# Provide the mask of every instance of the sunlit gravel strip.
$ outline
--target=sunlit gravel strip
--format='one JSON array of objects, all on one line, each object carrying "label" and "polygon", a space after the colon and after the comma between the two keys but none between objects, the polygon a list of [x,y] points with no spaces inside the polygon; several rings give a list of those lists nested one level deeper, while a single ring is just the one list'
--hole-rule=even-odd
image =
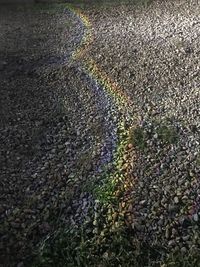
[{"label": "sunlit gravel strip", "polygon": [[[129,198],[125,192],[129,191],[128,189],[133,186],[133,177],[132,173],[133,163],[131,163],[134,157],[134,152],[132,144],[129,143],[130,135],[130,131],[132,124],[132,114],[129,113],[129,105],[131,105],[131,102],[129,98],[120,88],[115,82],[111,80],[105,72],[98,67],[94,60],[85,58],[84,63],[84,70],[92,79],[96,81],[99,86],[97,86],[97,90],[102,89],[107,95],[107,97],[113,101],[113,105],[117,107],[117,117],[114,111],[113,116],[116,124],[117,138],[117,146],[112,153],[113,155],[112,164],[114,167],[112,171],[103,173],[103,181],[100,181],[99,188],[98,193],[99,191],[98,197],[107,205],[120,195],[120,205],[116,208],[121,211],[122,216],[125,216],[121,209],[126,210],[126,203],[128,203],[128,198]],[[86,29],[84,36],[80,45],[72,55],[74,61],[82,58],[87,52],[93,40],[92,35],[92,26],[88,18],[78,9],[70,8],[79,18],[82,23]],[[107,183],[112,185],[113,190],[108,190]],[[116,227],[120,226],[116,222]]]}]

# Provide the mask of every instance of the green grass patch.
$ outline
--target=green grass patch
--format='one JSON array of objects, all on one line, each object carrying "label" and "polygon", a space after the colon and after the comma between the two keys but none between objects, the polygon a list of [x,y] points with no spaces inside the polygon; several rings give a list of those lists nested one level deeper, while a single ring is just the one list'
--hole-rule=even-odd
[{"label": "green grass patch", "polygon": [[87,7],[90,7],[91,6],[99,8],[109,7],[123,5],[137,5],[146,7],[153,1],[151,0],[109,0],[111,1],[103,0],[85,0],[87,1],[81,0],[73,0],[69,1],[71,4],[76,5],[82,8],[89,6]]},{"label": "green grass patch", "polygon": [[33,5],[32,4],[32,9],[36,12],[48,13],[49,14],[54,14],[58,12],[62,12],[67,6],[66,4],[60,3],[37,3]]},{"label": "green grass patch", "polygon": [[62,229],[57,230],[52,236],[50,236],[42,242],[38,251],[37,257],[32,267],[55,267],[53,266],[61,267],[68,266],[66,267],[83,266],[88,266],[89,261],[88,257],[91,249],[91,242],[86,233],[82,228],[76,229],[70,228]]},{"label": "green grass patch", "polygon": [[33,3],[35,4],[30,4],[18,5],[16,6],[16,10],[19,12],[31,12],[45,14],[54,15],[58,13],[62,12],[67,8],[71,6],[65,3]]},{"label": "green grass patch", "polygon": [[96,199],[97,199],[102,203],[107,204],[111,202],[115,201],[114,193],[116,188],[116,183],[113,179],[112,181],[112,176],[110,176],[103,179],[104,183],[103,185],[96,186],[93,191],[93,193]]},{"label": "green grass patch", "polygon": [[157,130],[158,138],[164,143],[169,144],[173,144],[177,143],[178,139],[178,135],[176,129],[174,127],[165,125],[160,125]]},{"label": "green grass patch", "polygon": [[[166,124],[157,122],[153,122],[151,128],[147,129],[143,127],[137,127],[132,129],[131,135],[130,142],[139,149],[139,150],[144,151],[148,148],[147,146],[148,140],[150,140],[154,139],[154,142],[161,143],[162,145],[166,145],[175,144],[178,142],[178,133],[175,127],[171,125],[169,125],[166,121]],[[157,142],[156,139],[156,135],[157,137]]]},{"label": "green grass patch", "polygon": [[144,130],[145,129],[141,127],[137,127],[133,129],[132,129],[130,142],[135,146],[139,148],[140,150],[144,150],[145,149],[147,144],[146,143],[147,136]]},{"label": "green grass patch", "polygon": [[30,266],[35,267],[87,267],[91,266],[106,267],[117,267],[115,266],[134,267],[200,267],[200,253],[199,249],[190,249],[184,252],[184,253],[180,251],[167,253],[166,248],[164,248],[155,244],[146,244],[138,240],[134,235],[134,233],[123,227],[114,232],[107,231],[102,237],[101,232],[93,233],[94,227],[91,222],[90,224],[84,224],[80,227],[74,228],[66,226],[58,230],[52,235],[47,238],[41,243],[39,248],[36,253],[36,257],[33,264]]},{"label": "green grass patch", "polygon": [[39,251],[38,249],[36,259],[32,267],[82,267],[97,266],[101,267],[128,266],[132,266],[136,267],[143,266],[142,264],[149,261],[149,257],[148,252],[140,250],[139,244],[135,243],[129,236],[129,232],[123,228],[114,233],[106,233],[103,237],[97,234],[93,234],[89,229],[84,226],[79,228],[70,228],[60,229],[50,237],[43,241],[40,246]]},{"label": "green grass patch", "polygon": [[168,258],[165,263],[165,264],[162,265],[162,267],[200,267],[200,249],[196,250],[198,249],[191,250],[193,249],[189,249],[189,251],[187,251],[184,253],[180,251],[179,251],[175,253],[170,253],[169,257]]},{"label": "green grass patch", "polygon": [[199,152],[196,159],[197,165],[198,166],[200,166],[200,152]]}]

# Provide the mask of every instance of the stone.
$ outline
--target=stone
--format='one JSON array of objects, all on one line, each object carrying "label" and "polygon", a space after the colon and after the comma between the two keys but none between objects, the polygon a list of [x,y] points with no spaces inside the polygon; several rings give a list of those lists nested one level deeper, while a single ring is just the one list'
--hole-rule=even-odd
[{"label": "stone", "polygon": [[128,145],[128,149],[132,149],[133,148],[133,144],[129,143]]},{"label": "stone", "polygon": [[169,239],[170,235],[169,226],[167,226],[165,231],[165,235],[166,239]]},{"label": "stone", "polygon": [[197,213],[193,215],[193,220],[196,222],[198,222],[198,218],[199,220],[198,215]]},{"label": "stone", "polygon": [[175,204],[178,204],[179,202],[179,200],[177,196],[173,198],[175,199],[174,200]]},{"label": "stone", "polygon": [[181,249],[181,253],[184,254],[187,252],[187,248],[186,247],[182,247]]},{"label": "stone", "polygon": [[176,244],[174,240],[170,240],[168,243],[169,247],[172,247],[176,245],[174,244]]}]

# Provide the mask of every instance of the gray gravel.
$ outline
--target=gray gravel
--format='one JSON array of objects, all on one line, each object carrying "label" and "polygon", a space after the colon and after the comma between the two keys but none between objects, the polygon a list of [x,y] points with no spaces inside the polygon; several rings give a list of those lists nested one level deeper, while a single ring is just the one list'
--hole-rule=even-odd
[{"label": "gray gravel", "polygon": [[[91,20],[93,25],[94,43],[87,57],[92,57],[113,80],[117,81],[119,85],[130,97],[133,102],[132,111],[134,115],[134,127],[141,127],[146,139],[146,146],[145,151],[138,150],[137,165],[134,174],[137,178],[136,184],[132,191],[131,218],[130,223],[137,236],[140,240],[149,242],[153,245],[165,248],[170,252],[171,246],[178,251],[181,246],[182,250],[192,247],[198,248],[199,233],[198,229],[200,212],[199,201],[200,186],[199,188],[200,170],[199,160],[200,152],[200,94],[199,90],[200,80],[199,70],[200,24],[199,16],[200,12],[198,1],[155,1],[146,7],[126,5],[110,9],[106,7],[99,10],[89,7],[86,13]],[[178,138],[174,144],[166,143],[159,138],[159,125],[174,129]]]},{"label": "gray gravel", "polygon": [[[82,223],[88,211],[94,205],[94,200],[90,194],[81,192],[80,188],[87,180],[101,171],[101,165],[112,161],[112,153],[117,141],[115,126],[119,116],[114,101],[102,92],[102,88],[85,73],[79,64],[73,64],[69,58],[82,38],[84,27],[72,13],[45,9],[41,11],[32,7],[12,9],[5,8],[0,10],[0,71],[1,79],[0,138],[1,142],[0,155],[1,188],[0,195],[0,244],[2,263],[22,266],[38,242],[54,230],[60,222]],[[145,139],[145,150],[136,147],[137,155],[134,159],[134,185],[130,192],[132,201],[125,216],[127,225],[132,228],[135,238],[168,251],[181,249],[184,254],[190,248],[199,248],[199,205],[200,153],[199,144],[200,140],[199,93],[199,17],[200,11],[197,1],[185,1],[154,2],[146,8],[128,5],[110,9],[104,8],[100,10],[90,7],[83,9],[93,23],[94,43],[84,59],[93,58],[110,77],[117,82],[130,98],[133,104],[127,113],[133,114],[133,127],[142,129]],[[176,135],[176,143],[166,142],[159,136],[160,125],[172,129]]]},{"label": "gray gravel", "polygon": [[41,10],[37,6],[15,7],[5,7],[1,9],[0,35],[1,85],[0,132],[0,177],[1,182],[0,197],[0,236],[1,262],[7,266],[22,266],[31,256],[33,250],[41,239],[55,230],[60,223],[66,223],[70,218],[70,214],[76,212],[77,206],[83,200],[84,215],[86,215],[86,206],[90,205],[91,196],[79,194],[80,188],[88,176],[98,171],[102,159],[110,160],[112,148],[115,144],[109,141],[109,136],[114,126],[109,110],[112,104],[102,93],[97,94],[98,86],[83,71],[71,62],[71,55],[82,38],[83,28],[78,19],[70,11],[56,10],[46,6]]}]

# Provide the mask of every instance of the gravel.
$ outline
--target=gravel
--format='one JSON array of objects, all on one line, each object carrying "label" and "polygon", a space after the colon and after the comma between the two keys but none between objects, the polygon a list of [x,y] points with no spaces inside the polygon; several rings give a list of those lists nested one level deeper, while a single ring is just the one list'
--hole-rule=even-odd
[{"label": "gravel", "polygon": [[[133,104],[129,107],[133,115],[134,122],[132,127],[142,129],[145,139],[145,147],[143,152],[138,147],[134,174],[137,178],[132,193],[132,200],[131,207],[133,216],[129,223],[139,239],[154,246],[167,248],[168,253],[173,248],[177,247],[184,251],[192,245],[198,249],[198,241],[193,237],[199,234],[198,230],[199,220],[199,191],[200,168],[199,161],[200,124],[199,61],[200,24],[199,17],[200,10],[197,1],[154,1],[146,7],[142,6],[124,5],[113,8],[103,7],[99,10],[89,6],[85,12],[92,22],[93,28],[94,42],[85,59],[93,58],[96,62],[119,86],[130,98]],[[174,131],[176,141],[164,140],[160,132],[160,127]]]},{"label": "gravel", "polygon": [[[142,146],[129,144],[121,162],[122,170],[131,180],[123,185],[126,189],[120,201],[118,210],[109,206],[107,212],[107,226],[113,223],[118,227],[117,218],[123,214],[127,226],[133,230],[134,237],[150,245],[162,248],[168,252],[180,250],[184,254],[190,247],[199,248],[199,203],[200,155],[199,144],[200,140],[199,93],[199,7],[197,1],[183,1],[154,2],[148,6],[122,5],[110,8],[84,7],[84,13],[91,19],[94,42],[79,63],[71,61],[71,56],[84,35],[84,25],[72,12],[48,8],[41,10],[32,6],[25,8],[1,9],[0,46],[1,101],[0,118],[0,173],[1,184],[0,199],[0,218],[1,222],[0,235],[0,244],[2,263],[23,266],[40,240],[55,230],[60,223],[82,224],[88,218],[89,210],[94,208],[93,234],[98,233],[99,216],[105,212],[99,203],[88,190],[81,190],[82,186],[101,174],[105,165],[112,162],[119,138],[118,125],[124,117],[129,116],[128,123],[132,122],[133,131],[139,129],[144,139]],[[82,65],[92,58],[108,76],[117,83],[130,100],[127,110],[121,109],[115,101]]]},{"label": "gravel", "polygon": [[1,205],[0,212],[1,227],[0,236],[1,262],[10,266],[20,266],[29,261],[36,246],[43,238],[54,231],[60,224],[70,220],[70,214],[74,214],[78,222],[84,219],[93,200],[90,194],[84,193],[80,195],[80,189],[88,177],[100,172],[101,165],[105,164],[111,160],[113,149],[117,140],[113,118],[111,117],[110,110],[116,112],[112,100],[107,98],[98,85],[76,64],[71,61],[72,53],[80,42],[84,30],[79,20],[69,11],[46,6],[41,9],[37,6],[9,7],[4,6],[1,10],[0,50],[1,86],[0,133],[1,146],[0,151],[0,172],[1,180],[0,201]]}]

